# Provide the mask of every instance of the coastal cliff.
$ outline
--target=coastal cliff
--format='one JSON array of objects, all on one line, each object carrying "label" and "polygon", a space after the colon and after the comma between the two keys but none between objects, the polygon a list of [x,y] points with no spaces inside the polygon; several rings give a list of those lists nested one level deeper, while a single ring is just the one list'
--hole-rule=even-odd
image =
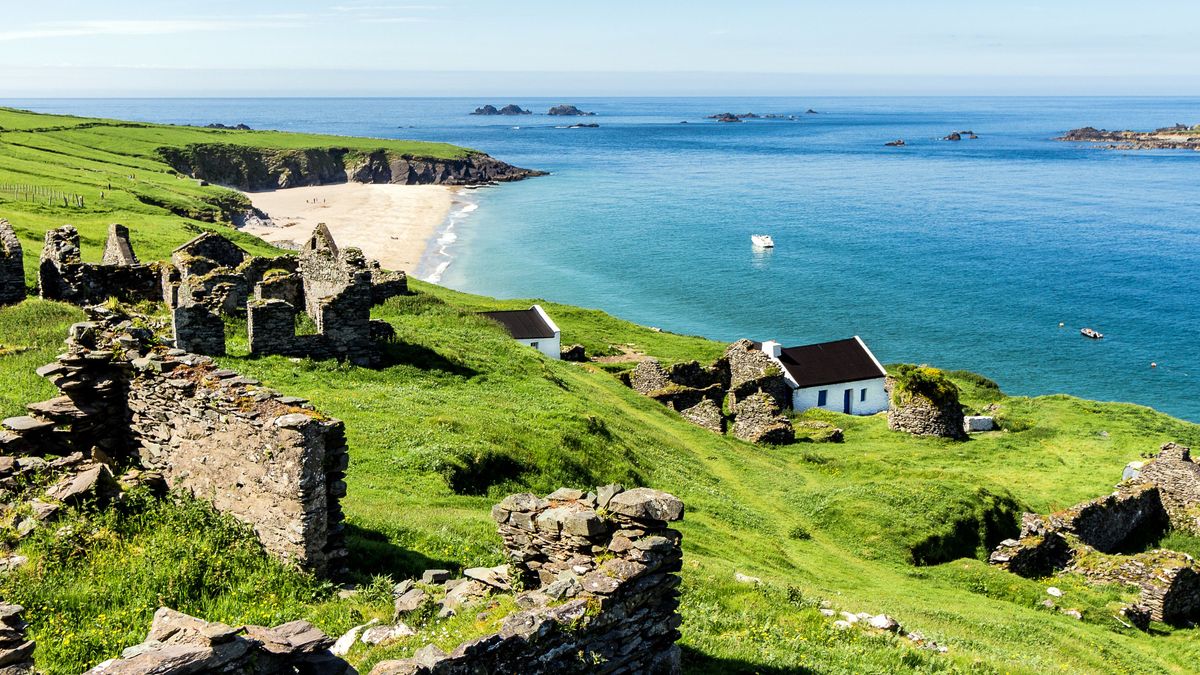
[{"label": "coastal cliff", "polygon": [[323,148],[283,150],[219,143],[205,143],[158,149],[160,157],[175,170],[198,179],[246,190],[263,190],[351,182],[365,183],[466,185],[514,181],[545,174],[539,171],[515,167],[483,153],[470,153],[460,158],[430,158],[396,154],[383,150],[366,152],[344,148]]},{"label": "coastal cliff", "polygon": [[1124,130],[1120,131],[1112,131],[1090,127],[1071,130],[1054,140],[1072,142],[1084,142],[1104,144],[1106,149],[1180,149],[1200,151],[1200,125],[1190,127],[1180,124],[1170,127],[1162,128],[1148,132]]}]

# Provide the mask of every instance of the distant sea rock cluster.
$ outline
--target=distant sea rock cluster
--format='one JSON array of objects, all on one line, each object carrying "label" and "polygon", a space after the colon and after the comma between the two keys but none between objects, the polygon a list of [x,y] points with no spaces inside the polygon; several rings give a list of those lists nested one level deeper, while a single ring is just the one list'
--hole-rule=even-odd
[{"label": "distant sea rock cluster", "polygon": [[[791,114],[783,114],[775,113],[759,114],[751,112],[736,114],[729,112],[724,112],[706,116],[706,119],[712,119],[724,123],[737,123],[747,119],[771,119],[796,120],[800,118],[797,115]],[[805,114],[819,114],[814,110],[808,109]]]},{"label": "distant sea rock cluster", "polygon": [[498,109],[490,103],[481,107],[476,108],[472,115],[488,116],[503,115],[528,115],[533,113],[529,110],[526,110],[515,104],[510,104]]},{"label": "distant sea rock cluster", "polygon": [[1071,130],[1054,140],[1073,142],[1085,142],[1103,144],[1106,149],[1180,149],[1200,151],[1200,125],[1190,126],[1178,124],[1170,127],[1159,128],[1151,132],[1143,132],[1126,130],[1120,131],[1111,131],[1089,127]]},{"label": "distant sea rock cluster", "polygon": [[[510,104],[501,108],[488,104],[475,109],[471,114],[482,116],[507,115],[528,115],[533,114],[531,110],[524,109],[515,104]],[[560,104],[550,108],[546,114],[552,116],[595,116],[597,113],[580,110],[577,106],[566,104]]]}]

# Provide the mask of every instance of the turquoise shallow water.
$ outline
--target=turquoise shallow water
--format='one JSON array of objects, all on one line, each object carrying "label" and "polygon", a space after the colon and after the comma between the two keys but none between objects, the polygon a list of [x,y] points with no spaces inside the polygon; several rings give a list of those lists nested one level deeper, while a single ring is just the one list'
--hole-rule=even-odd
[{"label": "turquoise shallow water", "polygon": [[[1052,137],[1072,127],[1147,128],[1200,121],[1200,98],[816,98],[744,99],[575,99],[570,102],[600,115],[583,120],[531,116],[474,118],[466,113],[487,101],[470,99],[52,100],[3,102],[39,110],[180,123],[243,122],[261,128],[442,140],[472,146],[519,165],[549,170],[552,176],[470,193],[479,208],[456,222],[441,283],[460,289],[505,297],[534,296],[599,308],[640,323],[727,340],[745,336],[797,344],[861,334],[884,362],[915,361],[978,371],[995,379],[1011,394],[1065,392],[1089,398],[1137,402],[1200,422],[1200,152],[1115,152],[1055,142]],[[769,120],[719,125],[702,117],[723,111],[798,114],[798,121]],[[772,233],[778,248],[765,254],[752,252],[749,234]],[[560,100],[515,98],[511,100],[541,113]],[[954,143],[935,139],[967,128],[981,137]],[[1100,342],[1080,337],[1082,325],[1107,334]],[[598,122],[599,129],[555,128],[576,121]],[[906,148],[882,147],[895,137],[907,139]]]}]

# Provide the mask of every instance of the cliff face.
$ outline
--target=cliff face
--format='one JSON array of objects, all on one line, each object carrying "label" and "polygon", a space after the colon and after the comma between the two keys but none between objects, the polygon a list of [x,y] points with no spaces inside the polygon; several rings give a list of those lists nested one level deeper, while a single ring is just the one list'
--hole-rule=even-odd
[{"label": "cliff face", "polygon": [[179,148],[161,148],[159,152],[163,159],[180,173],[214,183],[249,190],[264,190],[345,182],[465,185],[519,180],[545,173],[513,166],[481,153],[473,153],[459,159],[441,159],[394,156],[382,150],[366,153],[340,148],[293,150],[275,150],[223,144],[194,144]]}]

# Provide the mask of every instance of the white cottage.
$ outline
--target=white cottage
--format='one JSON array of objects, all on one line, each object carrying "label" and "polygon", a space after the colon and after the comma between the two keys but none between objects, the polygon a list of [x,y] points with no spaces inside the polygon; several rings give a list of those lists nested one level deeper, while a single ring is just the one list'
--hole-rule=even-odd
[{"label": "white cottage", "polygon": [[501,324],[516,341],[537,349],[550,359],[561,359],[561,331],[540,305],[533,305],[530,309],[484,312],[480,314]]},{"label": "white cottage", "polygon": [[786,348],[774,341],[761,342],[761,350],[780,365],[785,379],[792,389],[792,406],[797,412],[812,408],[832,410],[848,414],[869,415],[888,409],[889,398],[885,389],[886,371],[861,339],[857,335],[853,338],[798,347]]}]

